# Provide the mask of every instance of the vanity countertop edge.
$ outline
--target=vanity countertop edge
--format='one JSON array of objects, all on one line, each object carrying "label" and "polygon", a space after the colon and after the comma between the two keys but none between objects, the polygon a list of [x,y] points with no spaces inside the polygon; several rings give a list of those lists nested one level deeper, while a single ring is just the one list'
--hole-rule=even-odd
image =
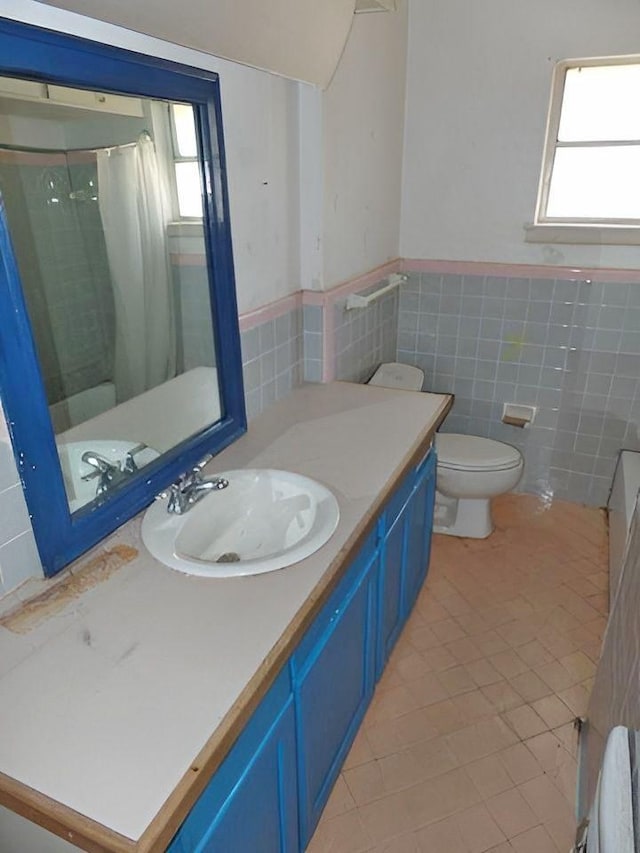
[{"label": "vanity countertop edge", "polygon": [[[274,628],[274,642],[265,637],[266,651],[218,720],[213,712],[210,731],[200,749],[193,751],[183,774],[171,785],[163,802],[136,837],[77,809],[6,771],[11,763],[0,746],[0,803],[86,850],[147,853],[164,850],[309,626],[339,581],[374,524],[387,499],[404,475],[423,457],[453,403],[452,395],[415,393],[339,382],[317,385],[305,384],[251,422],[247,434],[208,464],[207,473],[246,467],[281,467],[319,479],[337,495],[342,515],[336,534],[319,551],[301,563],[254,581],[252,597],[266,596],[275,602],[286,579],[301,585],[292,595],[290,615]],[[150,572],[157,569],[163,597],[194,580],[156,563],[139,541],[140,516],[100,544],[107,548],[112,541],[132,544],[140,551],[136,558],[67,605],[65,610],[31,631],[32,643],[45,643],[50,637],[52,647],[84,629],[84,645],[100,652],[100,600],[106,613],[154,582]],[[30,633],[16,640],[0,623],[0,655],[4,646],[19,659],[15,665],[0,675],[0,691],[6,699],[6,686],[18,688],[20,672],[32,659],[19,644],[29,643]],[[230,601],[241,601],[253,579],[245,578],[224,586]],[[115,671],[114,638],[103,653],[106,681]],[[87,709],[95,708],[94,700],[109,684],[95,683],[78,695],[89,695]],[[61,574],[80,572],[97,548]],[[82,628],[85,607],[94,613],[91,630]],[[137,650],[131,642],[119,659],[135,658]],[[104,710],[104,721],[116,731],[108,712],[119,714],[119,707]],[[180,618],[191,615],[183,612],[167,630],[176,630]],[[205,579],[210,594],[219,580]],[[168,691],[173,688],[170,667],[166,674]],[[57,696],[55,687],[48,686],[49,695]],[[10,707],[15,721],[19,708]],[[53,745],[49,759],[55,768]],[[201,648],[195,651],[206,662]],[[0,697],[0,721],[4,702]]]}]

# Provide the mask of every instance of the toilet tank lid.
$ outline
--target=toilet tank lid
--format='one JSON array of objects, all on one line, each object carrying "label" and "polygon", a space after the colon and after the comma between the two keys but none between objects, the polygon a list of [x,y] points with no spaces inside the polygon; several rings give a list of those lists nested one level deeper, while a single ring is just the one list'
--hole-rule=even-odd
[{"label": "toilet tank lid", "polygon": [[517,449],[505,443],[482,437],[450,433],[436,435],[436,447],[439,464],[446,467],[468,470],[503,470],[515,467],[522,461],[522,456]]},{"label": "toilet tank lid", "polygon": [[424,373],[420,368],[410,365],[393,362],[381,364],[369,381],[370,385],[403,390],[421,391],[424,380]]}]

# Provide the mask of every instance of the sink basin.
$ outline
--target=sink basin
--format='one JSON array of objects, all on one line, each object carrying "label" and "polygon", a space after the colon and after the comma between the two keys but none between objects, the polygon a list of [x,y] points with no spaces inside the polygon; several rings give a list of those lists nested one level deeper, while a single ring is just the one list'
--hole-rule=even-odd
[{"label": "sink basin", "polygon": [[[67,442],[60,442],[57,446],[71,513],[94,500],[96,496],[97,479],[89,475],[95,474],[95,468],[82,461],[82,455],[89,450],[99,454],[109,461],[119,466],[123,463],[128,453],[133,452],[135,463],[140,468],[157,458],[160,454],[154,449],[133,441],[99,439]],[[88,475],[90,479],[82,479]]]},{"label": "sink basin", "polygon": [[228,488],[209,494],[183,515],[168,514],[166,498],[155,502],[146,512],[142,526],[142,536],[144,543],[153,556],[165,565],[188,574],[210,577],[229,577],[264,573],[290,566],[311,555],[327,542],[335,530],[339,519],[338,503],[331,492],[318,482],[291,472],[269,469],[242,469],[218,474],[229,481]]}]

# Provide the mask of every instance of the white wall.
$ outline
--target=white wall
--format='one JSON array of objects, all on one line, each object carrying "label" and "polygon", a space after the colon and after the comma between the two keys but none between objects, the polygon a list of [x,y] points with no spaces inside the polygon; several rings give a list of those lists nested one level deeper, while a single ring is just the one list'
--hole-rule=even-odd
[{"label": "white wall", "polygon": [[[64,138],[63,148],[94,148],[103,146],[125,144],[135,141],[142,132],[146,130],[152,133],[153,129],[150,117],[146,116],[141,117],[125,116],[113,114],[85,114],[74,120],[66,120],[62,127]],[[150,107],[150,101],[146,105]]]},{"label": "white wall", "polygon": [[[321,97],[314,97],[307,86],[30,0],[0,0],[0,15],[211,70],[220,73],[239,310],[244,313],[289,294],[301,287],[301,267],[306,286],[328,286],[366,271],[398,255],[400,195],[406,64],[406,0],[399,0],[399,12],[356,15],[347,46],[330,87]],[[323,175],[323,182],[311,199],[300,193],[299,152],[302,141],[308,154],[309,135],[316,136],[310,147],[315,166]],[[300,210],[303,220],[315,223],[315,235],[300,250]],[[303,112],[304,127],[300,128],[300,102],[322,111],[319,122]],[[308,261],[318,242],[323,246],[322,263]],[[305,276],[305,264],[315,272]],[[306,176],[314,163],[305,164]]]},{"label": "white wall", "polygon": [[[0,16],[46,27],[145,53],[216,71],[220,74],[238,298],[240,312],[256,308],[296,291],[299,287],[298,206],[299,201],[297,156],[298,134],[298,84],[264,73],[27,0],[0,0]],[[42,574],[3,415],[0,410],[0,596],[10,591],[28,577]],[[53,141],[48,138],[41,143],[48,147]],[[29,143],[37,146],[39,137]]]},{"label": "white wall", "polygon": [[175,45],[28,0],[0,0],[0,16],[16,19],[144,53],[215,71],[220,74],[237,286],[240,311],[244,312],[289,294],[299,288],[299,251],[297,241],[298,174],[297,169],[297,83]]},{"label": "white wall", "polygon": [[324,287],[328,288],[343,280],[356,276],[398,256],[407,38],[407,15],[406,0],[400,0],[397,12],[355,15],[353,27],[343,55],[332,82],[323,97],[324,199]]},{"label": "white wall", "polygon": [[401,241],[401,253],[404,257],[570,265],[638,267],[638,248],[626,247],[545,246],[525,243],[522,227],[533,219],[553,64],[565,58],[631,53],[640,51],[640,3],[636,0],[494,0],[485,4],[467,0],[410,0],[408,80]]},{"label": "white wall", "polygon": [[0,138],[3,143],[17,145],[33,146],[47,148],[63,148],[65,143],[63,127],[58,122],[47,119],[42,119],[17,115],[3,116],[4,122],[0,131]]},{"label": "white wall", "polygon": [[[313,287],[328,286],[373,268],[398,254],[406,41],[406,0],[400,0],[400,12],[357,16],[351,38],[330,89],[324,94],[293,82],[29,0],[0,0],[0,17],[10,18],[219,72],[221,84],[237,288],[240,313],[252,310],[298,290],[303,277]],[[3,419],[0,414],[0,593],[7,592],[29,575],[41,573]]]}]

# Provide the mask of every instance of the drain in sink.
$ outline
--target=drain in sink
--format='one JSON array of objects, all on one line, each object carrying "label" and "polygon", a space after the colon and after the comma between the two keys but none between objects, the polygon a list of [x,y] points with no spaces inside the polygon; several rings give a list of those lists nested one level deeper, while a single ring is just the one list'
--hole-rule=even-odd
[{"label": "drain in sink", "polygon": [[239,562],[241,559],[240,555],[236,552],[226,552],[216,559],[216,563],[230,563]]}]

